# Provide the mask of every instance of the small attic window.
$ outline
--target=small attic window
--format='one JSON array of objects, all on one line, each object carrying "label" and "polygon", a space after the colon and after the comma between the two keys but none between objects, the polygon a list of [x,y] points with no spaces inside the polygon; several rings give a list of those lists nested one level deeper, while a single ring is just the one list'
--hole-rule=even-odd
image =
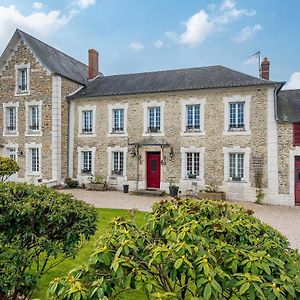
[{"label": "small attic window", "polygon": [[21,65],[16,65],[15,70],[16,68],[16,84],[15,93],[16,95],[20,95],[29,94],[29,64]]}]

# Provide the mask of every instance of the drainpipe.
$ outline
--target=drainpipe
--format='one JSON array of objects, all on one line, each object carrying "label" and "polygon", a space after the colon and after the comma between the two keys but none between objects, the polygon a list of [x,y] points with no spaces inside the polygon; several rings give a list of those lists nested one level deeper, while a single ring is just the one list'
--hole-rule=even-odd
[{"label": "drainpipe", "polygon": [[69,177],[70,166],[69,165],[69,158],[70,142],[70,129],[69,131],[70,125],[70,100],[68,97],[66,98],[67,102],[68,117],[67,122],[68,126],[67,129],[68,127],[67,134],[67,177]]},{"label": "drainpipe", "polygon": [[281,82],[280,86],[275,85],[274,92],[273,91],[274,95],[274,110],[275,120],[278,121],[279,121],[278,116],[278,100],[277,102],[278,93],[281,89],[285,83],[286,82],[282,83]]},{"label": "drainpipe", "polygon": [[137,146],[137,152],[136,150],[137,155],[136,153],[137,161],[137,167],[136,182],[136,190],[138,190],[139,176],[139,146]]}]

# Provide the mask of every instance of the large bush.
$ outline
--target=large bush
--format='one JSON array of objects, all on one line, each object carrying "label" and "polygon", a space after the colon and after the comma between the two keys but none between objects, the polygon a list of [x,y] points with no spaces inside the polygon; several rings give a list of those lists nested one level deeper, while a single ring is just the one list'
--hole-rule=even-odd
[{"label": "large bush", "polygon": [[10,176],[19,171],[19,166],[16,161],[9,157],[0,157],[0,181],[6,181]]},{"label": "large bush", "polygon": [[81,242],[84,238],[87,239],[94,234],[96,227],[96,212],[93,207],[81,201],[76,200],[70,195],[60,193],[44,186],[39,186],[11,183],[0,183],[0,299],[17,299],[19,294],[30,297],[37,283],[39,277],[53,267],[68,257],[76,255]]},{"label": "large bush", "polygon": [[290,248],[287,239],[274,229],[252,216],[252,211],[248,211],[236,205],[231,205],[223,202],[184,200],[170,202],[164,201],[154,205],[152,213],[148,215],[146,225],[139,229],[134,222],[119,218],[114,220],[112,232],[101,239],[86,265],[70,273],[67,277],[55,280],[51,283],[49,291],[54,299],[104,299],[112,297],[127,289],[143,289],[150,299],[300,299],[300,262],[298,254]]}]

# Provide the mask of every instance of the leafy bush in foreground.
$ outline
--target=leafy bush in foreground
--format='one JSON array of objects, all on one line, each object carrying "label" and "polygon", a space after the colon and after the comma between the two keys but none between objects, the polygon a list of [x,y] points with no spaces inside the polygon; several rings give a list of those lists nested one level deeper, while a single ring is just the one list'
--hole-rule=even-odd
[{"label": "leafy bush in foreground", "polygon": [[12,175],[20,170],[19,166],[15,160],[9,157],[0,157],[0,181],[4,182],[5,181]]},{"label": "leafy bush in foreground", "polygon": [[[26,296],[28,299],[36,286],[38,278],[52,267],[58,264],[68,257],[75,256],[82,240],[89,237],[94,234],[96,227],[96,210],[91,206],[81,201],[76,200],[70,195],[60,193],[44,186],[38,186],[15,183],[0,183],[0,299],[18,299],[19,295]],[[53,260],[49,264],[49,258],[57,258]]]},{"label": "leafy bush in foreground", "polygon": [[114,219],[111,233],[100,240],[95,252],[91,255],[87,264],[69,273],[67,277],[54,280],[50,285],[49,292],[53,299],[109,299],[127,289],[143,289],[150,299],[283,299],[300,299],[300,261],[298,253],[290,248],[287,239],[276,230],[253,217],[252,212],[239,206],[217,201],[198,201],[190,199],[163,201],[154,205],[152,213],[147,216],[147,224],[139,229],[134,222],[120,218]]}]

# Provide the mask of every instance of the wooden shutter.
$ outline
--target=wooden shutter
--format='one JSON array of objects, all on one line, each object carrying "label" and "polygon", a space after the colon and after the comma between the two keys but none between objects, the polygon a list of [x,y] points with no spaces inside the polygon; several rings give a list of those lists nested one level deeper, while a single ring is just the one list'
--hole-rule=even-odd
[{"label": "wooden shutter", "polygon": [[293,123],[293,142],[294,146],[300,146],[300,123]]}]

